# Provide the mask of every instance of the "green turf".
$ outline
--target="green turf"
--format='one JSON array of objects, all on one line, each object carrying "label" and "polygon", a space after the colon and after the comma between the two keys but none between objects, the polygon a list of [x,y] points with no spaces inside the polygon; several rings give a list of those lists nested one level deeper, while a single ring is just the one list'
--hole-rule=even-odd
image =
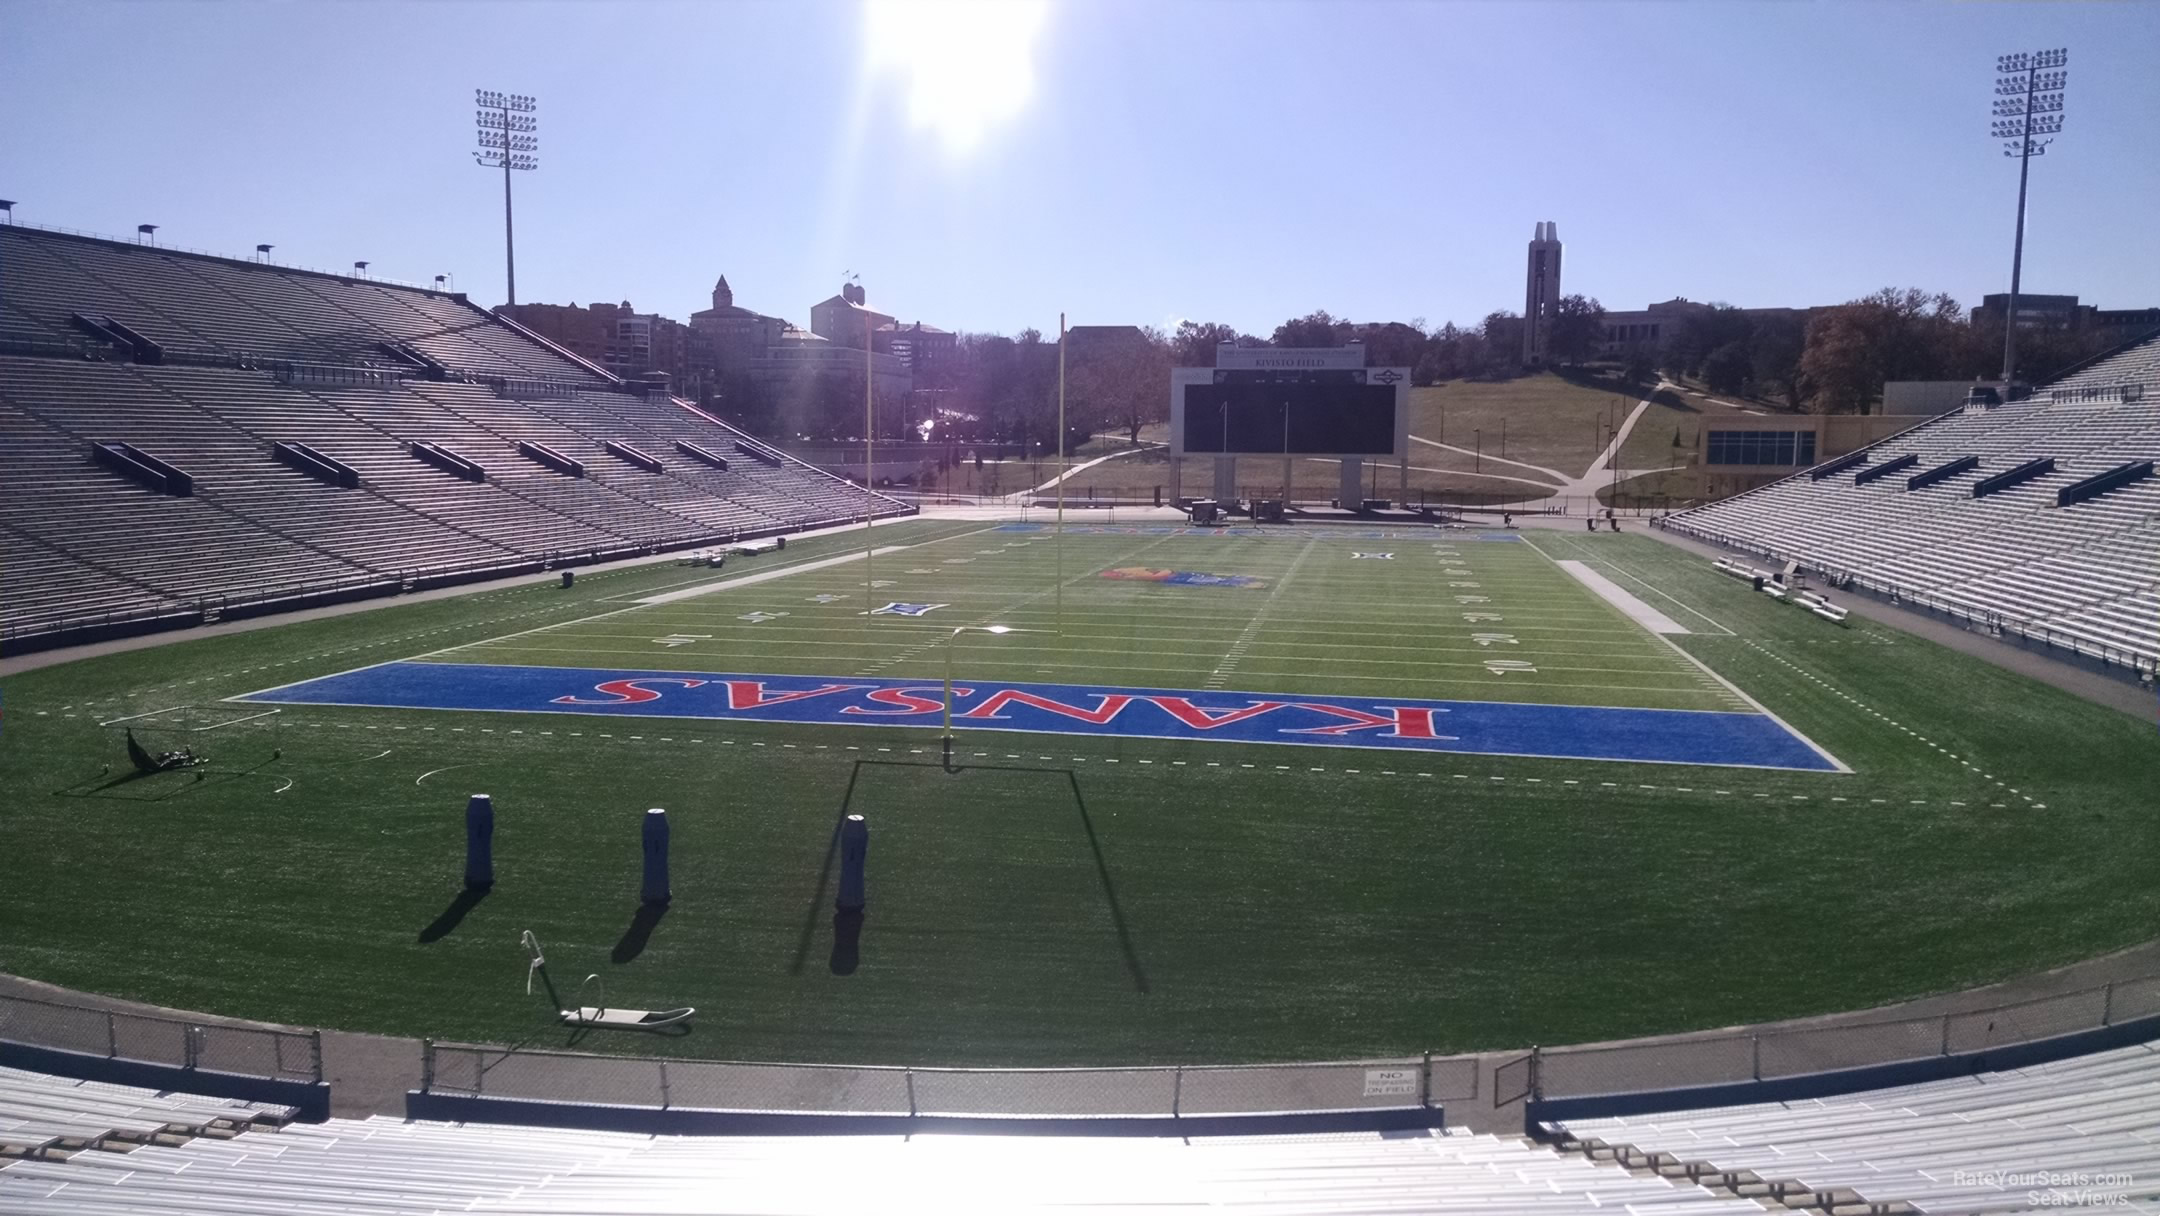
[{"label": "green turf", "polygon": [[[876,530],[880,543],[925,546],[875,560],[893,598],[949,602],[948,620],[1066,625],[1067,635],[967,636],[956,659],[963,676],[1203,686],[1237,653],[1220,688],[1397,690],[1621,704],[1722,696],[1545,559],[1583,559],[1695,630],[1677,644],[1857,770],[1830,774],[966,732],[958,776],[936,769],[934,731],[289,706],[277,761],[258,723],[210,733],[214,772],[115,783],[98,768],[122,759],[101,721],[432,652],[450,661],[543,661],[524,647],[570,643],[544,661],[681,668],[759,659],[753,670],[939,676],[938,629],[858,616],[865,567],[845,564],[647,608],[628,601],[711,575],[671,564],[391,608],[68,664],[8,678],[0,761],[0,969],[131,998],[273,1020],[445,1038],[561,1043],[523,985],[522,928],[542,936],[559,982],[600,972],[615,1003],[699,1006],[694,1035],[584,1044],[722,1057],[978,1064],[1252,1060],[1559,1043],[1845,1009],[2052,966],[2147,938],[2160,907],[2149,783],[2160,745],[2145,723],[1867,621],[1845,631],[1761,596],[1647,537],[1530,532],[1536,548],[1449,542],[1524,622],[1507,621],[1548,686],[1478,668],[1429,540],[1040,538],[927,521]],[[873,822],[871,905],[854,974],[834,974],[828,840],[843,805]],[[655,805],[674,817],[676,901],[634,957],[639,814]],[[455,923],[465,794],[496,796],[499,884]],[[1121,564],[1256,574],[1267,587],[1229,590],[1112,583],[1094,571]],[[849,551],[845,536],[730,565],[723,578]],[[696,646],[660,647],[669,631],[713,634]],[[1346,557],[1390,545],[1395,563]]]},{"label": "green turf", "polygon": [[[1379,540],[1321,530],[1264,536],[1013,533],[981,528],[875,558],[735,588],[667,603],[622,609],[588,620],[440,651],[430,657],[452,662],[942,679],[952,626],[1002,624],[1025,632],[1001,638],[968,634],[959,641],[969,679],[1540,702],[1684,709],[1746,709],[1744,702],[1556,568],[1534,545],[1442,539],[1405,529]],[[1262,584],[1243,588],[1184,587],[1105,577],[1107,572],[1146,566],[1255,576]],[[935,602],[945,606],[923,618],[865,616],[863,608],[894,601]],[[1496,675],[1485,664],[1497,658],[1536,660],[1537,673]],[[1466,618],[1504,609],[1496,625]]]}]

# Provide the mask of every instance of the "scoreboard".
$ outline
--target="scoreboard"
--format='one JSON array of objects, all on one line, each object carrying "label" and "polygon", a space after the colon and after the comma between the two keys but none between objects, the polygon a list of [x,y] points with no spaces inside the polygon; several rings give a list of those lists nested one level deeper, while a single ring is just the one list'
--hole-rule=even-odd
[{"label": "scoreboard", "polygon": [[1340,354],[1363,358],[1361,349],[1276,353],[1283,361],[1320,362],[1319,356],[1336,355],[1333,366],[1178,369],[1173,372],[1171,412],[1172,456],[1260,456],[1401,457],[1406,445],[1409,377],[1407,368],[1342,367]]}]

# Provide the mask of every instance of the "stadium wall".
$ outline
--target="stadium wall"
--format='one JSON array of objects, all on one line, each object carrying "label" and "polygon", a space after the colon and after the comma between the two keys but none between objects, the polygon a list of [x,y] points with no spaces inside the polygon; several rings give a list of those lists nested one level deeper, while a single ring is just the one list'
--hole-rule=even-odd
[{"label": "stadium wall", "polygon": [[2013,1069],[2160,1039],[2160,1014],[2124,1022],[2025,1043],[1919,1059],[1771,1079],[1550,1099],[1533,1096],[1525,1104],[1525,1132],[1534,1135],[1540,1122],[1622,1116],[1827,1097]]}]

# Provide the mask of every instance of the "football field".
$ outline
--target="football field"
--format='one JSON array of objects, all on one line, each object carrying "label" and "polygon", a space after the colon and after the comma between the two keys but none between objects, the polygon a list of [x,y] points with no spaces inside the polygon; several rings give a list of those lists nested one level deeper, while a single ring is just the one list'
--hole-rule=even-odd
[{"label": "football field", "polygon": [[1511,531],[1073,527],[1009,524],[875,550],[772,565],[644,594],[602,614],[247,696],[260,702],[872,725],[944,731],[946,672],[957,674],[950,710],[953,730],[1204,740],[1821,769],[1843,767],[1665,638],[1691,631],[1640,597]]},{"label": "football field", "polygon": [[[594,974],[617,1005],[700,1010],[681,1039],[585,1037],[579,1047],[717,1058],[927,1064],[1061,1065],[1345,1058],[1584,1041],[1846,1009],[2045,968],[2144,939],[2160,909],[2149,779],[2160,760],[2152,726],[1870,620],[1842,628],[1762,595],[1659,540],[1628,534],[1393,527],[1227,529],[927,519],[809,538],[714,569],[665,560],[407,602],[88,658],[9,676],[0,757],[0,969],[125,998],[279,1022],[462,1041],[563,1046],[544,997],[526,995],[522,931],[545,941],[558,981]],[[869,823],[867,914],[851,931],[835,915],[834,828],[850,813]],[[493,796],[496,884],[482,896],[462,888],[467,796]],[[640,906],[641,822],[652,807],[669,811],[673,901]],[[152,750],[191,746],[206,765],[138,776],[123,746],[127,729]],[[953,675],[952,763],[942,748],[947,666]]]}]

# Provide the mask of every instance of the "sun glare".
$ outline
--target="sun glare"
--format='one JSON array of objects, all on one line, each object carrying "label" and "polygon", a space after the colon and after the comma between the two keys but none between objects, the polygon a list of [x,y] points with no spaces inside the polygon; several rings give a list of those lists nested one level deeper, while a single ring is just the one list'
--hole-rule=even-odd
[{"label": "sun glare", "polygon": [[906,87],[909,118],[914,127],[931,129],[951,152],[964,153],[975,147],[992,127],[1017,115],[1031,99],[1034,83],[1033,46],[1047,20],[1048,0],[867,0],[865,7],[866,61],[871,73],[897,73]]}]

